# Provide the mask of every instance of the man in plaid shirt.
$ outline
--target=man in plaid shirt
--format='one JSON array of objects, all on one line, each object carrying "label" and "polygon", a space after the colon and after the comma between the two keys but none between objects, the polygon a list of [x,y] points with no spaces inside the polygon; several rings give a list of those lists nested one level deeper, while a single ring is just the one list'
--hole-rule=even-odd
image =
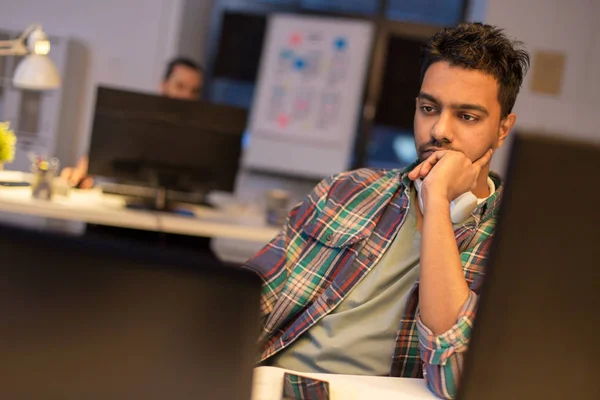
[{"label": "man in plaid shirt", "polygon": [[[433,393],[445,399],[455,396],[465,351],[468,345],[503,188],[499,178],[489,171],[492,153],[503,144],[517,118],[511,111],[530,62],[528,54],[496,27],[478,23],[471,23],[441,30],[425,45],[420,90],[417,94],[414,129],[419,160],[404,170],[359,170],[340,174],[324,180],[299,204],[291,211],[283,229],[271,242],[247,263],[247,267],[259,273],[264,281],[261,304],[262,330],[261,363],[303,372],[424,377]],[[295,377],[285,385],[290,394],[308,398],[325,390],[317,384]]]}]

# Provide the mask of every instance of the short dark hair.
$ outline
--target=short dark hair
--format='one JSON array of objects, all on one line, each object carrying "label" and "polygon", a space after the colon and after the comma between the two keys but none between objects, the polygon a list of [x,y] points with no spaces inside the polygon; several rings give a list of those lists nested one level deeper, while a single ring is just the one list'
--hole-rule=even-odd
[{"label": "short dark hair", "polygon": [[423,48],[421,74],[421,84],[428,68],[433,64],[440,61],[447,62],[451,65],[471,69],[479,70],[495,77],[499,84],[498,99],[501,106],[502,118],[511,113],[524,78],[530,64],[530,60],[528,52],[521,48],[524,43],[509,39],[503,32],[503,30],[493,26],[481,23],[463,23],[455,27],[443,29],[433,36]]},{"label": "short dark hair", "polygon": [[190,58],[182,57],[177,57],[168,62],[163,79],[168,80],[177,66],[184,66],[196,70],[199,74],[203,74],[203,68],[197,63]]}]

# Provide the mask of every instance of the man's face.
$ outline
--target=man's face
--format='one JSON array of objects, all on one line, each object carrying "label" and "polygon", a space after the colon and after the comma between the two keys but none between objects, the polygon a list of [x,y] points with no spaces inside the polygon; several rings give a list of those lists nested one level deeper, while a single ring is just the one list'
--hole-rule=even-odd
[{"label": "man's face", "polygon": [[189,100],[198,100],[199,98],[203,83],[203,77],[197,70],[183,65],[176,65],[168,79],[162,82],[161,87],[161,92],[163,95],[171,98]]},{"label": "man's face", "polygon": [[434,151],[442,149],[460,151],[473,162],[483,156],[488,149],[500,147],[514,124],[515,115],[511,114],[505,118],[501,118],[501,106],[498,100],[498,82],[494,77],[477,70],[471,70],[451,65],[446,62],[436,62],[429,67],[424,77],[420,93],[416,100],[416,109],[414,121],[415,139],[419,160],[424,160]]}]

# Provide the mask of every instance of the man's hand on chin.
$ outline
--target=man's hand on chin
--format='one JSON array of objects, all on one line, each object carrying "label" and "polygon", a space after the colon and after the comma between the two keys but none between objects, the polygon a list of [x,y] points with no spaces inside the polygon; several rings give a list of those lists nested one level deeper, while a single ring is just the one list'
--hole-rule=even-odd
[{"label": "man's hand on chin", "polygon": [[479,177],[484,167],[489,164],[493,153],[493,149],[489,149],[483,156],[473,162],[462,153],[457,151],[446,150],[434,152],[424,161],[415,167],[409,174],[410,180],[423,179],[423,184],[421,190],[424,204],[430,201],[441,202],[450,202],[462,194],[469,191],[476,192]]}]

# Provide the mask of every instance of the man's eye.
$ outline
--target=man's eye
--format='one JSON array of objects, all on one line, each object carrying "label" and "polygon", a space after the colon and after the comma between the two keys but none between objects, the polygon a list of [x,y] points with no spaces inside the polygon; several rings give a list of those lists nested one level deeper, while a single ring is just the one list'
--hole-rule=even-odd
[{"label": "man's eye", "polygon": [[428,114],[433,112],[435,111],[434,107],[430,106],[421,106],[421,110],[426,113]]},{"label": "man's eye", "polygon": [[477,120],[478,119],[474,116],[469,114],[462,114],[461,117],[464,120],[468,122],[472,122]]}]

